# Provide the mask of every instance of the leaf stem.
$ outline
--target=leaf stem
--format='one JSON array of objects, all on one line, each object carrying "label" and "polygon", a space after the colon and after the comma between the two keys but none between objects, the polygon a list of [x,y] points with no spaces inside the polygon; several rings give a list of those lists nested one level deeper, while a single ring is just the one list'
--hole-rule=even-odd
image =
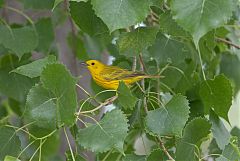
[{"label": "leaf stem", "polygon": [[113,149],[111,149],[106,155],[103,159],[102,161],[104,161],[108,158],[111,153],[112,153]]},{"label": "leaf stem", "polygon": [[[91,113],[98,110],[99,109],[103,107],[113,103],[118,97],[117,95],[116,95],[112,97],[107,99],[102,103],[100,105],[93,109],[88,111],[84,111],[80,112],[81,114],[90,113]],[[76,114],[79,115],[79,113]]]},{"label": "leaf stem", "polygon": [[199,44],[196,45],[198,55],[199,57],[200,64],[203,77],[204,80],[206,80],[206,76],[204,70],[202,58],[199,47]]},{"label": "leaf stem", "polygon": [[234,47],[238,49],[240,49],[240,46],[236,44],[232,43],[232,42],[222,38],[216,37],[216,39],[215,37],[216,41],[222,42],[229,45]]},{"label": "leaf stem", "polygon": [[135,55],[133,58],[132,71],[136,71],[136,69],[137,59]]},{"label": "leaf stem", "polygon": [[92,97],[90,93],[86,91],[83,87],[78,84],[75,85],[78,87],[83,91],[90,97]]},{"label": "leaf stem", "polygon": [[[144,96],[143,100],[143,104],[145,113],[149,112],[148,111],[147,104],[146,96]],[[140,57],[142,57],[142,55],[140,52],[139,59],[140,59],[140,67],[141,71],[144,71],[144,63],[142,60],[141,62],[142,58],[141,59]],[[141,81],[142,90],[144,91],[144,95],[145,93],[145,81],[143,78]]]},{"label": "leaf stem", "polygon": [[[34,25],[34,23],[31,19],[31,18],[21,11],[15,8],[8,6],[4,6],[4,8],[8,9],[17,13],[21,15],[27,19],[31,24],[33,27]],[[35,27],[34,26],[34,28],[35,28]]]},{"label": "leaf stem", "polygon": [[173,158],[168,152],[163,142],[160,137],[157,137],[157,139],[159,142],[159,144],[163,151],[167,156],[169,159],[170,160],[175,161]]},{"label": "leaf stem", "polygon": [[67,134],[66,131],[65,127],[63,128],[66,139],[71,153],[72,159],[74,161],[75,161],[75,159],[72,148],[71,147],[69,139]]}]

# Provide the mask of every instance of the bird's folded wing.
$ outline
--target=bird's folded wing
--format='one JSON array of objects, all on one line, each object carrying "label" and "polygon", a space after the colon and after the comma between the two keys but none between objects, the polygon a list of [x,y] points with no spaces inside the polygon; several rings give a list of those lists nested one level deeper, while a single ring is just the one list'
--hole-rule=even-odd
[{"label": "bird's folded wing", "polygon": [[102,78],[108,81],[119,80],[121,80],[133,78],[138,76],[142,76],[146,74],[139,72],[135,72],[124,69],[122,69],[118,67],[110,66],[112,67],[106,68],[100,73]]}]

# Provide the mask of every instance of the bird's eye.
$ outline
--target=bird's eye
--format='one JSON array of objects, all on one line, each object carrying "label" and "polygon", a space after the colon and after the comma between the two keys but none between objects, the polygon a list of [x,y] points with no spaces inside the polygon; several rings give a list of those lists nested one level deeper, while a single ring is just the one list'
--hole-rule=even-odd
[{"label": "bird's eye", "polygon": [[91,65],[95,65],[95,63],[91,63]]}]

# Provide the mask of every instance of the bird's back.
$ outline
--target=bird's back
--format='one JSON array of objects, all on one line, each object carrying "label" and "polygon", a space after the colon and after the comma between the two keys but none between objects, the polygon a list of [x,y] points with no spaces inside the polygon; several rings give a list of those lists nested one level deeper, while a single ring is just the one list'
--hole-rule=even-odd
[{"label": "bird's back", "polygon": [[94,78],[97,84],[107,89],[117,89],[120,81],[123,81],[126,85],[130,85],[135,82],[138,81],[146,76],[144,73],[139,72],[135,72],[124,69],[114,66],[105,66],[99,74],[97,78]]}]

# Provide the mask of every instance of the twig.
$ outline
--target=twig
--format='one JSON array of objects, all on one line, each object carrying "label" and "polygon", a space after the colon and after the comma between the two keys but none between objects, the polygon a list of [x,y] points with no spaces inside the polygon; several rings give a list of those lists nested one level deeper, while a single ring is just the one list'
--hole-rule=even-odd
[{"label": "twig", "polygon": [[232,42],[222,38],[216,37],[216,39],[215,37],[216,41],[222,42],[229,45],[234,47],[238,49],[240,49],[240,46],[236,44],[232,43]]},{"label": "twig", "polygon": [[145,65],[141,54],[139,56],[140,63],[142,66],[144,72],[148,73]]},{"label": "twig", "polygon": [[132,67],[132,71],[136,71],[136,68],[137,60],[136,56],[134,56],[133,61]]},{"label": "twig", "polygon": [[66,131],[65,127],[63,128],[66,139],[71,153],[72,159],[74,161],[75,161],[75,159],[72,148],[70,144],[70,142]]},{"label": "twig", "polygon": [[[148,111],[147,104],[146,96],[144,96],[143,101],[144,110],[147,114]],[[142,89],[144,92],[145,94],[145,80],[143,79],[142,78],[141,83]],[[140,67],[141,71],[144,71],[144,65],[143,61],[140,61]],[[138,57],[141,57],[141,53],[140,56]]]},{"label": "twig", "polygon": [[86,91],[83,87],[78,84],[76,84],[77,87],[81,89],[84,93],[90,97],[92,97],[90,93]]},{"label": "twig", "polygon": [[118,97],[117,95],[116,95],[112,97],[108,99],[107,99],[97,107],[91,110],[88,111],[84,111],[80,112],[80,111],[75,115],[79,116],[80,114],[91,113],[98,110],[99,109],[103,107],[113,103]]},{"label": "twig", "polygon": [[169,159],[170,160],[175,161],[173,158],[168,152],[163,142],[160,137],[157,137],[157,139],[159,142],[159,144],[163,151],[167,156]]}]

